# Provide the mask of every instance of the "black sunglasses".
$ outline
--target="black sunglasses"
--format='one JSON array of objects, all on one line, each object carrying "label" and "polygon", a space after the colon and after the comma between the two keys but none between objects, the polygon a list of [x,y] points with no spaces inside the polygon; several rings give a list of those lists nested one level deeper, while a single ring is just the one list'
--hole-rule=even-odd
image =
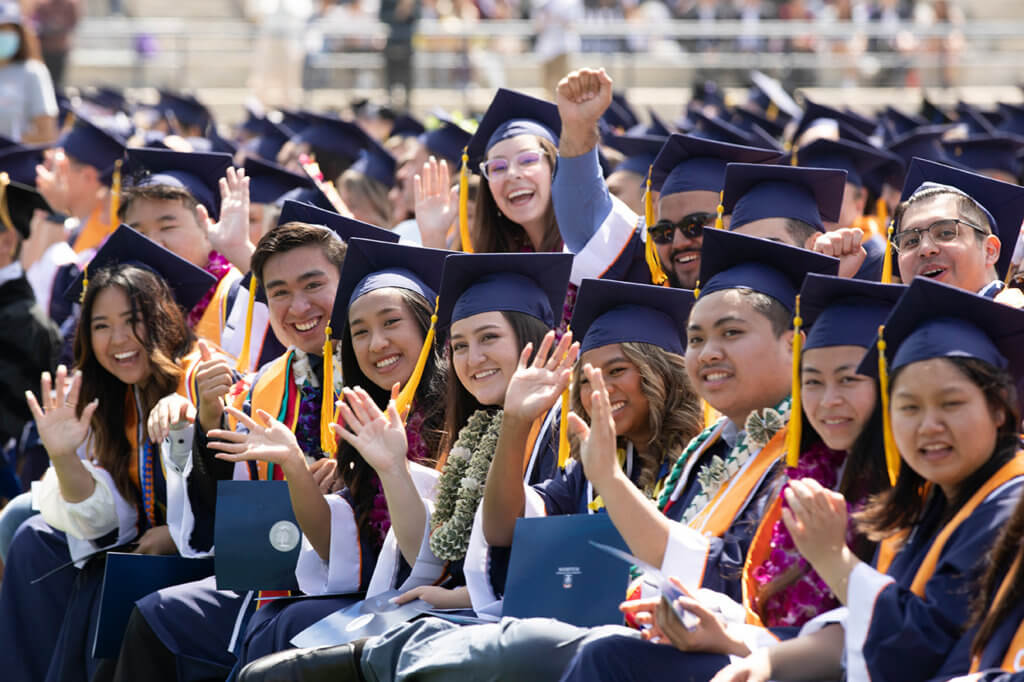
[{"label": "black sunglasses", "polygon": [[654,243],[662,245],[673,243],[675,230],[680,230],[687,239],[695,239],[701,236],[704,228],[712,228],[717,214],[713,213],[699,212],[686,215],[676,223],[666,219],[661,220],[648,228],[648,234]]}]

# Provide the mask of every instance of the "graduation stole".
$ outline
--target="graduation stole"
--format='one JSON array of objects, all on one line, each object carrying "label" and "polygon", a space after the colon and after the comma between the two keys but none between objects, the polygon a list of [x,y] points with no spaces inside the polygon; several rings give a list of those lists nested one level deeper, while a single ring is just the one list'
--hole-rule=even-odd
[{"label": "graduation stole", "polygon": [[[1000,669],[1006,672],[1016,672],[1024,669],[1024,621],[1020,624],[1005,653]],[[1021,554],[1018,553],[1010,569],[1002,581],[991,608],[994,610],[1005,599],[1021,568]],[[970,673],[979,672],[981,659],[977,655],[972,658]]]},{"label": "graduation stole", "polygon": [[[262,409],[283,423],[294,433],[298,422],[298,412],[301,398],[300,389],[296,384],[292,366],[295,356],[294,348],[275,359],[259,378],[250,391],[251,414],[256,415],[258,410]],[[276,465],[263,461],[256,461],[258,480],[274,480]],[[238,401],[244,400],[244,393]],[[239,403],[238,409],[242,409]]]},{"label": "graduation stole", "polygon": [[102,214],[104,210],[105,203],[97,206],[91,214],[88,220],[75,239],[72,248],[76,254],[99,247],[107,236],[111,233],[111,226],[102,220]]},{"label": "graduation stole", "polygon": [[[140,423],[134,389],[126,391],[125,406],[125,434],[131,447],[131,457],[129,461],[129,474],[140,491],[141,503],[150,528],[158,526],[157,507],[154,474],[157,456],[153,445],[144,431],[144,425]],[[167,509],[161,509],[161,516],[165,517]],[[159,465],[163,466],[162,457]]]},{"label": "graduation stole", "polygon": [[[1009,481],[1024,474],[1024,451],[1020,451],[1006,463],[983,485],[975,493],[943,528],[936,537],[916,573],[909,590],[919,597],[924,598],[926,584],[933,575],[944,547],[949,538],[957,529],[984,501],[992,492]],[[880,545],[878,562],[876,568],[879,572],[887,573],[895,556],[898,552],[897,548],[907,535],[902,533],[885,539]]]},{"label": "graduation stole", "polygon": [[[193,330],[196,336],[220,344],[222,331],[226,322],[228,294],[232,284],[241,278],[241,274],[233,267],[224,274],[215,286],[215,290],[206,308]],[[244,366],[248,366],[247,358]]]}]

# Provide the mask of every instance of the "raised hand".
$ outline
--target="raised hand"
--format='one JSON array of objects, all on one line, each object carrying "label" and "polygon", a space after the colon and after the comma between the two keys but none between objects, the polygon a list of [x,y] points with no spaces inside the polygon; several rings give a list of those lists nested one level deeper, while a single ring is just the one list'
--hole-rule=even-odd
[{"label": "raised hand", "polygon": [[578,344],[572,342],[572,333],[566,333],[554,349],[554,331],[549,331],[543,339],[531,364],[529,359],[533,349],[532,343],[528,343],[521,353],[517,369],[510,379],[504,405],[504,418],[532,422],[552,408],[568,385],[579,348]]},{"label": "raised hand", "polygon": [[213,354],[207,342],[201,339],[197,342],[200,353],[200,361],[196,367],[195,377],[197,386],[198,414],[200,426],[206,431],[219,428],[224,410],[223,398],[228,395],[234,382],[233,365],[225,356]]},{"label": "raised hand", "polygon": [[246,177],[244,170],[229,167],[224,177],[219,180],[219,187],[221,198],[220,218],[217,222],[209,225],[208,230],[209,239],[213,248],[223,254],[240,270],[245,271],[249,269],[249,259],[254,248],[249,239],[249,206],[250,202],[249,189],[250,178]]},{"label": "raised hand", "polygon": [[[600,491],[603,483],[615,475],[620,469],[616,453],[616,431],[610,401],[601,370],[586,363],[583,370],[591,391],[591,403],[590,426],[580,417],[574,413],[569,414],[569,429],[581,440],[580,457],[586,478]],[[581,386],[581,390],[587,390]]]},{"label": "raised hand", "polygon": [[852,278],[857,272],[866,258],[866,250],[862,247],[863,231],[859,228],[841,228],[836,230],[814,235],[809,239],[810,243],[806,248],[825,255],[840,259],[839,273],[840,277]]},{"label": "raised hand", "polygon": [[560,154],[567,156],[577,156],[587,152],[597,143],[598,134],[597,125],[599,120],[612,101],[612,80],[603,69],[580,69],[569,74],[560,81],[556,89],[556,100],[562,124],[563,132],[560,141]]},{"label": "raised hand", "polygon": [[789,481],[784,496],[788,507],[782,510],[783,520],[801,554],[820,572],[819,566],[827,563],[846,546],[847,524],[847,509],[844,497],[840,494],[825,488],[812,478]]},{"label": "raised hand", "polygon": [[304,470],[306,466],[304,456],[291,430],[264,410],[257,410],[257,421],[234,407],[226,407],[226,412],[248,429],[248,433],[219,429],[210,430],[207,434],[210,448],[218,451],[217,458],[231,462],[260,460],[276,464],[282,467],[300,465]]},{"label": "raised hand", "polygon": [[78,401],[82,382],[81,372],[76,370],[69,383],[67,369],[63,364],[57,368],[55,387],[49,372],[42,372],[40,391],[42,406],[30,391],[26,391],[26,400],[35,421],[42,442],[51,459],[78,457],[76,451],[85,440],[89,432],[91,418],[98,405],[98,398],[92,401],[82,409],[81,414],[76,414]]},{"label": "raised hand", "polygon": [[328,457],[324,457],[316,460],[309,465],[309,470],[312,475],[314,480],[321,492],[325,495],[331,493],[334,485],[337,460]]},{"label": "raised hand", "polygon": [[165,525],[149,528],[138,540],[136,549],[133,552],[138,554],[161,555],[171,555],[177,553],[177,548],[171,536],[169,527]]},{"label": "raised hand", "polygon": [[332,424],[331,428],[335,434],[358,451],[363,458],[382,476],[400,473],[407,465],[406,459],[408,448],[406,432],[394,400],[390,400],[386,413],[381,411],[363,388],[352,389],[344,388],[343,393],[345,400],[337,403],[339,414],[344,425]]},{"label": "raised hand", "polygon": [[420,231],[423,246],[431,248],[446,248],[446,238],[449,229],[458,217],[458,186],[452,187],[450,181],[450,173],[447,162],[444,158],[439,162],[434,156],[430,156],[420,172],[413,176],[416,221]]},{"label": "raised hand", "polygon": [[160,443],[169,436],[170,430],[175,426],[186,422],[191,423],[195,421],[196,409],[188,399],[176,393],[173,393],[159,400],[149,414],[147,422],[147,429],[151,443]]},{"label": "raised hand", "polygon": [[[52,153],[50,168],[41,164],[36,166],[36,185],[38,190],[54,210],[64,213],[70,213],[70,189],[68,179],[70,168],[70,160],[60,148]],[[88,220],[87,216],[82,220]]]}]

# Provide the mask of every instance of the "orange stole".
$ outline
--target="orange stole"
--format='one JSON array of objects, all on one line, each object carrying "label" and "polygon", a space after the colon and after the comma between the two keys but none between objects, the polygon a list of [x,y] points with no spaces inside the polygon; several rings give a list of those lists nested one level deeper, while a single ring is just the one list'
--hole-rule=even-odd
[{"label": "orange stole", "polygon": [[743,605],[746,611],[746,623],[766,628],[760,617],[760,587],[755,579],[753,574],[756,567],[762,565],[770,556],[772,549],[771,545],[772,531],[775,525],[782,517],[782,496],[777,496],[773,501],[764,515],[757,529],[747,553],[743,568],[741,582],[742,589]]},{"label": "orange stole", "polygon": [[232,284],[243,276],[236,268],[232,267],[219,281],[206,309],[194,329],[196,336],[219,344],[221,343],[221,334],[226,322],[228,293]]},{"label": "orange stole", "polygon": [[[292,379],[291,366],[294,356],[294,351],[290,350],[274,360],[259,378],[258,382],[253,385],[249,393],[251,406],[251,413],[254,417],[261,408],[294,431],[296,426],[299,401],[298,391]],[[257,461],[259,480],[269,480],[270,471],[267,461]],[[246,394],[240,394],[236,400],[235,408],[241,410]],[[229,427],[236,428],[233,422]]]},{"label": "orange stole", "polygon": [[[1024,669],[1024,665],[1018,665],[1020,659],[1024,659],[1024,621],[1019,626],[1004,656],[1000,669],[1007,672],[1015,672]],[[990,610],[994,610],[1006,598],[1006,594],[1016,579],[1018,572],[1021,568],[1021,556],[1019,553],[1000,585]],[[980,657],[973,656],[970,671],[972,673],[978,672],[980,667]]]},{"label": "orange stole", "polygon": [[99,247],[112,230],[112,226],[108,223],[103,221],[103,215],[107,200],[95,208],[85,225],[76,237],[72,247],[76,254]]},{"label": "orange stole", "polygon": [[885,230],[879,224],[877,220],[874,216],[862,216],[853,222],[854,223],[852,227],[861,229],[863,233],[862,241],[866,241],[876,236],[886,238]]},{"label": "orange stole", "polygon": [[755,457],[753,461],[738,475],[738,479],[722,486],[715,496],[705,507],[688,525],[699,532],[719,537],[731,526],[757,486],[769,469],[785,455],[786,427],[777,432]]},{"label": "orange stole", "polygon": [[[994,490],[1016,477],[1024,475],[1024,451],[1020,451],[1005,464],[972,496],[940,532],[932,544],[916,574],[910,588],[913,593],[919,597],[924,598],[926,584],[932,577],[945,544],[953,533],[982,503]],[[893,546],[899,541],[899,535],[882,540],[877,568],[881,572],[888,572],[892,559],[897,553]]]}]

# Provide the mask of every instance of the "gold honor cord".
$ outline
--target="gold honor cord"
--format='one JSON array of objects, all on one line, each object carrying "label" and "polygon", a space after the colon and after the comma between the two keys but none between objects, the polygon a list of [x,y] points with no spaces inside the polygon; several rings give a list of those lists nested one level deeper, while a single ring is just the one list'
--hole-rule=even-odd
[{"label": "gold honor cord", "polygon": [[469,172],[468,165],[469,161],[468,154],[468,147],[464,147],[461,157],[461,165],[459,177],[459,197],[458,210],[459,234],[463,253],[474,253],[469,233],[468,218],[468,192]]},{"label": "gold honor cord", "polygon": [[5,229],[14,230],[14,225],[9,213],[7,202],[7,187],[10,183],[9,175],[5,172],[0,172],[0,223],[2,223]]},{"label": "gold honor cord", "polygon": [[[337,442],[330,426],[335,420],[334,372],[333,353],[331,340],[332,330],[329,323],[325,329],[325,340],[323,348],[323,366],[322,399],[320,421],[320,434],[321,448],[326,455],[334,457],[337,451]],[[301,397],[297,395],[297,404]]]},{"label": "gold honor cord", "polygon": [[886,284],[891,284],[893,276],[893,249],[894,225],[890,222],[886,232],[886,240],[881,278],[881,283]]},{"label": "gold honor cord", "polygon": [[110,218],[108,234],[113,232],[119,225],[120,221],[118,216],[120,205],[120,201],[122,185],[122,159],[115,160],[111,186],[110,207]]},{"label": "gold honor cord", "polygon": [[720,192],[719,201],[716,210],[715,228],[720,230],[725,228],[723,219],[724,211],[724,189]]},{"label": "gold honor cord", "polygon": [[802,432],[802,408],[800,374],[800,367],[802,348],[802,325],[803,321],[800,315],[800,296],[796,295],[795,314],[793,320],[794,334],[792,344],[792,369],[791,392],[792,400],[788,426],[786,447],[787,451],[786,459],[787,467],[796,467],[799,461]]},{"label": "gold honor cord", "polygon": [[247,372],[250,366],[250,339],[252,332],[255,296],[257,284],[254,274],[250,274],[248,298],[245,321],[243,343],[241,351],[236,363],[236,369],[243,373]]},{"label": "gold honor cord", "polygon": [[[559,435],[558,456],[558,467],[563,469],[570,454],[570,448],[568,436],[568,417],[570,409],[570,395],[568,387],[561,393],[561,406]],[[571,330],[567,328],[566,333],[570,333]],[[566,354],[568,354],[567,348]]]},{"label": "gold honor cord", "polygon": [[889,379],[885,352],[887,346],[884,337],[884,325],[880,325],[878,331],[877,349],[878,357],[879,388],[881,397],[883,424],[883,437],[885,460],[891,485],[895,486],[899,476],[900,460],[899,452],[893,437],[889,404]]},{"label": "gold honor cord", "polygon": [[[648,232],[645,242],[645,259],[650,272],[653,284],[663,286],[667,285],[668,278],[663,269],[653,240]],[[653,200],[651,188],[651,179],[653,164],[648,169],[646,181],[646,187],[644,196],[645,222],[647,229],[654,225],[654,217]]]}]

